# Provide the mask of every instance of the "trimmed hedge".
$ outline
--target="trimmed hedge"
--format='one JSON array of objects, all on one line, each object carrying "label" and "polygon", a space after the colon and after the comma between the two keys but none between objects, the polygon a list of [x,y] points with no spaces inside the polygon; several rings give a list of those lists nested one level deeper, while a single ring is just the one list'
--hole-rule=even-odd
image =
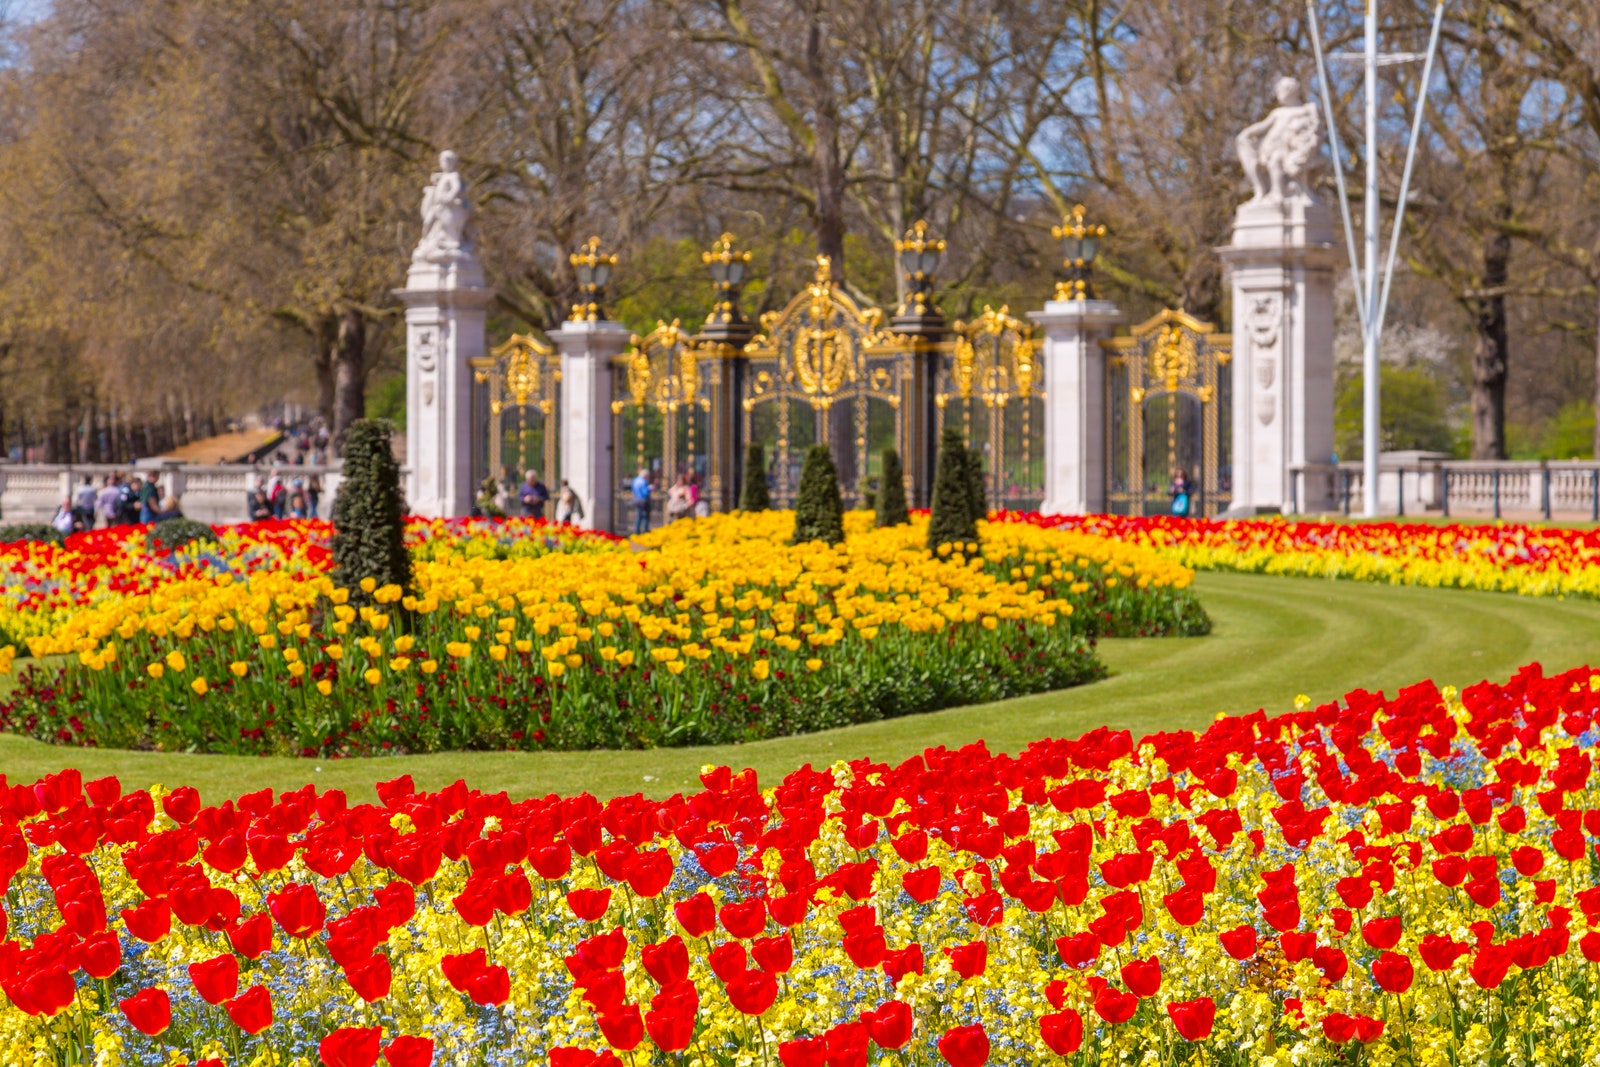
[{"label": "trimmed hedge", "polygon": [[371,577],[379,587],[393,583],[409,593],[412,583],[412,561],[404,543],[403,517],[406,509],[399,479],[399,469],[390,447],[392,423],[381,419],[363,419],[352,423],[343,450],[343,478],[333,511],[334,535],[332,541],[333,581],[350,591],[352,604],[370,603],[370,595],[360,589],[361,580]]},{"label": "trimmed hedge", "polygon": [[795,509],[795,529],[791,543],[798,544],[813,541],[823,541],[829,544],[840,544],[844,539],[842,498],[838,486],[837,471],[827,445],[816,445],[808,451],[801,474]]},{"label": "trimmed hedge", "polygon": [[767,511],[771,508],[766,472],[766,464],[763,446],[757,442],[752,442],[748,446],[745,456],[741,496],[739,506],[740,510],[751,512]]},{"label": "trimmed hedge", "polygon": [[876,511],[876,526],[881,527],[899,525],[909,521],[909,513],[905,494],[903,469],[897,450],[890,448],[882,452],[882,483],[878,495]]},{"label": "trimmed hedge", "polygon": [[960,429],[948,423],[941,434],[932,499],[928,539],[929,548],[935,550],[946,544],[965,544],[978,541],[973,505],[972,479],[970,473],[971,457]]}]

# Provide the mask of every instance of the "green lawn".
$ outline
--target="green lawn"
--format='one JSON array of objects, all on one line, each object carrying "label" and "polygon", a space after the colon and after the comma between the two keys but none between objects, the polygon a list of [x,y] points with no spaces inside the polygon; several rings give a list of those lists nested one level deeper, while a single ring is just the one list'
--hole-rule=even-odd
[{"label": "green lawn", "polygon": [[470,753],[339,761],[150,754],[58,748],[8,735],[0,736],[0,768],[14,783],[74,765],[90,777],[116,773],[126,786],[194,784],[210,802],[265,786],[292,788],[310,781],[370,800],[372,783],[409,771],[423,787],[438,787],[461,776],[477,788],[521,795],[586,790],[602,796],[636,792],[662,796],[691,786],[701,764],[716,763],[755,767],[767,783],[802,763],[824,764],[863,756],[893,762],[933,745],[957,746],[982,738],[997,750],[1016,751],[1034,738],[1077,735],[1102,724],[1139,731],[1204,726],[1217,712],[1285,711],[1299,692],[1324,702],[1355,688],[1392,690],[1424,678],[1464,686],[1486,677],[1502,680],[1522,664],[1538,659],[1553,671],[1600,660],[1600,603],[1269,576],[1205,573],[1196,578],[1202,601],[1217,625],[1205,638],[1107,641],[1101,648],[1114,676],[1092,686],[821,733],[739,746],[630,752],[518,754]]}]

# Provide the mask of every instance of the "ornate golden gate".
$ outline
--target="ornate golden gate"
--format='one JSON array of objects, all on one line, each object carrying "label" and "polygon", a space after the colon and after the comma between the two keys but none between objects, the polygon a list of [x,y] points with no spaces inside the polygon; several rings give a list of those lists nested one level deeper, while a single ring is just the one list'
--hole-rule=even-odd
[{"label": "ornate golden gate", "polygon": [[657,491],[651,501],[657,511],[664,505],[666,487],[681,473],[693,473],[703,486],[709,469],[705,447],[710,406],[709,388],[691,337],[675,319],[671,323],[659,322],[648,335],[631,337],[631,350],[616,358],[613,377],[614,454],[615,516],[632,515],[630,483],[639,470],[649,471]]},{"label": "ornate golden gate", "polygon": [[742,400],[744,441],[762,443],[767,454],[774,507],[791,506],[805,450],[815,444],[828,444],[838,469],[841,491],[848,506],[865,506],[869,479],[878,476],[882,450],[891,446],[902,449],[901,380],[907,350],[881,328],[882,311],[861,307],[833,283],[829,257],[818,256],[815,280],[781,310],[761,316],[762,331],[743,350],[747,361]]},{"label": "ornate golden gate", "polygon": [[1212,516],[1227,508],[1231,500],[1231,337],[1181,311],[1166,310],[1134,328],[1129,336],[1101,342],[1106,353],[1107,505],[1112,513],[1136,515],[1167,513],[1172,507],[1172,483],[1181,470],[1189,486],[1190,516]]},{"label": "ornate golden gate", "polygon": [[515,334],[487,356],[469,360],[478,390],[474,405],[480,413],[474,422],[485,429],[478,447],[477,480],[491,474],[502,482],[520,483],[525,470],[537,470],[548,486],[559,483],[557,415],[561,374],[559,357],[552,346],[541,338],[528,334]]},{"label": "ornate golden gate", "polygon": [[1030,324],[1012,317],[1004,305],[997,311],[986,305],[982,315],[970,322],[955,322],[955,337],[941,359],[936,396],[940,433],[946,420],[958,417],[968,444],[983,455],[987,496],[991,508],[1036,508],[1043,495],[1043,393],[1035,387],[1038,377],[1038,349]]}]

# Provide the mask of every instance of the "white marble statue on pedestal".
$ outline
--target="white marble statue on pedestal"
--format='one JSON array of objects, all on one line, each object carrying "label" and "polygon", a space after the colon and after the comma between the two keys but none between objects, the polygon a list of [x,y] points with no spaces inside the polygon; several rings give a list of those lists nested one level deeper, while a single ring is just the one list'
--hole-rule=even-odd
[{"label": "white marble statue on pedestal", "polygon": [[1315,103],[1301,103],[1297,80],[1285,77],[1275,84],[1278,106],[1237,135],[1237,151],[1254,195],[1237,209],[1231,244],[1218,250],[1229,271],[1232,286],[1233,388],[1231,483],[1233,510],[1251,513],[1286,509],[1317,510],[1329,504],[1333,434],[1333,272],[1335,258],[1331,215],[1312,193],[1310,175],[1319,158],[1323,130]]},{"label": "white marble statue on pedestal", "polygon": [[412,255],[405,288],[395,292],[406,307],[407,341],[407,499],[413,513],[428,517],[458,517],[470,514],[475,494],[472,457],[472,370],[467,361],[484,355],[486,309],[494,293],[483,285],[482,269],[473,252],[469,231],[473,210],[455,152],[444,151],[420,202],[422,233]]},{"label": "white marble statue on pedestal", "polygon": [[439,170],[431,176],[431,183],[424,190],[421,203],[422,235],[412,255],[413,263],[453,263],[463,257],[472,255],[472,248],[465,232],[473,209],[467,197],[465,182],[459,171],[459,157],[452,151],[446,150],[439,155]]},{"label": "white marble statue on pedestal", "polygon": [[1263,119],[1245,128],[1236,138],[1237,154],[1255,193],[1251,203],[1280,203],[1286,200],[1313,201],[1307,177],[1321,144],[1320,116],[1314,102],[1299,103],[1299,82],[1291,77],[1283,77],[1276,82],[1275,93],[1279,105]]}]

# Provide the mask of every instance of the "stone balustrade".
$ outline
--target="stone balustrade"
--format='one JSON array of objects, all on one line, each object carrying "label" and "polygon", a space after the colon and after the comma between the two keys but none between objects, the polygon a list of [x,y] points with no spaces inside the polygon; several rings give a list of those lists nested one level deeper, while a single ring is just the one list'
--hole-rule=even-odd
[{"label": "stone balustrade", "polygon": [[[1511,517],[1600,521],[1600,462],[1589,460],[1555,461],[1455,461],[1440,453],[1396,452],[1381,456],[1377,490],[1380,513],[1396,516],[1434,514],[1450,517]],[[1360,463],[1295,467],[1290,512],[1300,511],[1300,501],[1314,498],[1319,486],[1329,486],[1338,511],[1358,514],[1364,507],[1363,475]],[[1312,486],[1312,497],[1306,496],[1305,486]]]},{"label": "stone balustrade", "polygon": [[175,497],[186,517],[217,525],[249,521],[248,495],[265,482],[274,468],[287,480],[319,475],[323,485],[317,508],[320,517],[329,518],[341,478],[338,465],[318,466],[225,465],[206,466],[147,460],[131,465],[79,464],[67,465],[0,463],[0,523],[49,522],[63,501],[68,499],[87,476],[98,489],[110,473],[157,478],[163,497]]}]

